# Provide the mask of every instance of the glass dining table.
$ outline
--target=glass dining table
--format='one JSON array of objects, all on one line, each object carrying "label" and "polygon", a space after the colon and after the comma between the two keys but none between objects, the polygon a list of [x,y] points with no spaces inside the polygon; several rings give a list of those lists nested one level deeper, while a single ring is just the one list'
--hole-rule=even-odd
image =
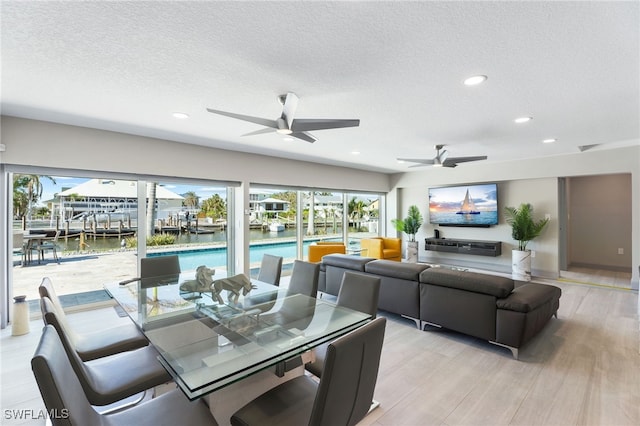
[{"label": "glass dining table", "polygon": [[159,352],[159,360],[189,399],[194,400],[271,367],[277,375],[282,375],[291,368],[301,365],[304,355],[314,347],[335,339],[373,319],[370,315],[335,305],[330,302],[298,294],[286,295],[288,290],[242,276],[227,277],[226,271],[218,269],[212,277],[215,286],[201,285],[197,279],[195,271],[183,272],[177,275],[155,277],[131,282],[106,284],[105,288],[137,325]]}]

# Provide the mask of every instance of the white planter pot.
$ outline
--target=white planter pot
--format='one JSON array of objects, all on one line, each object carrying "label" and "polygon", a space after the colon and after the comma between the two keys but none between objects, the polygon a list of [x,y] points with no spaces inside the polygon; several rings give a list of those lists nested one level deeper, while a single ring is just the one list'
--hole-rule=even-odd
[{"label": "white planter pot", "polygon": [[418,262],[418,241],[412,241],[414,242],[409,241],[408,243],[407,241],[407,262],[416,263]]},{"label": "white planter pot", "polygon": [[524,251],[516,250],[512,250],[512,278],[516,280],[525,281],[531,281],[531,252],[528,250]]}]

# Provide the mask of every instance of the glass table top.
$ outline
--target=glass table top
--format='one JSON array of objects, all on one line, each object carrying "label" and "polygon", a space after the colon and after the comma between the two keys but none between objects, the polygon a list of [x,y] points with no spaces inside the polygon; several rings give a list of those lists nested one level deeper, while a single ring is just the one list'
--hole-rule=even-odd
[{"label": "glass table top", "polygon": [[218,271],[211,277],[220,291],[220,298],[205,285],[199,285],[194,270],[177,275],[157,277],[132,282],[125,285],[109,284],[104,287],[136,323],[160,353],[159,360],[172,375],[187,397],[193,400],[257,372],[295,357],[312,348],[347,333],[372,319],[370,315],[299,294],[287,295],[286,289],[255,280],[249,280],[245,275],[226,277],[226,271]]}]

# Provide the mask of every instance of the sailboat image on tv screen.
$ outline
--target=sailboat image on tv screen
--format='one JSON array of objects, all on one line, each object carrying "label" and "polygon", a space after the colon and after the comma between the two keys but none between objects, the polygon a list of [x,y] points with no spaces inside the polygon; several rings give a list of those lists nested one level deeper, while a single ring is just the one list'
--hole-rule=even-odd
[{"label": "sailboat image on tv screen", "polygon": [[465,197],[461,205],[460,210],[455,214],[466,215],[473,215],[480,214],[480,211],[476,210],[476,207],[473,201],[470,197],[469,192],[469,188],[468,190],[467,188]]}]

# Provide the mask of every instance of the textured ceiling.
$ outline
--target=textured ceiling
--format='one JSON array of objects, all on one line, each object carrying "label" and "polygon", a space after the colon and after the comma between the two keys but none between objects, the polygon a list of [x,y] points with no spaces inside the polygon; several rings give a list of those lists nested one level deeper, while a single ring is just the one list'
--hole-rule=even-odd
[{"label": "textured ceiling", "polygon": [[[601,149],[640,143],[640,11],[638,2],[112,2],[44,2],[1,1],[2,114],[118,131],[216,147],[388,172],[411,170],[408,164],[398,164],[396,157],[433,158],[435,144],[445,144],[451,156],[487,155],[492,162],[579,152],[579,146],[594,145]],[[310,132],[319,139],[313,145],[299,140],[288,142],[276,133],[241,137],[261,126],[206,112],[206,107],[274,119],[282,112],[276,96],[292,90],[299,96],[297,118],[360,118],[360,127]],[[481,86],[465,87],[463,78],[482,73],[490,78]],[[190,114],[189,120],[175,120],[171,115],[175,110]],[[533,116],[531,123],[514,125],[514,117]],[[558,138],[554,144],[541,144],[545,138]]]}]

